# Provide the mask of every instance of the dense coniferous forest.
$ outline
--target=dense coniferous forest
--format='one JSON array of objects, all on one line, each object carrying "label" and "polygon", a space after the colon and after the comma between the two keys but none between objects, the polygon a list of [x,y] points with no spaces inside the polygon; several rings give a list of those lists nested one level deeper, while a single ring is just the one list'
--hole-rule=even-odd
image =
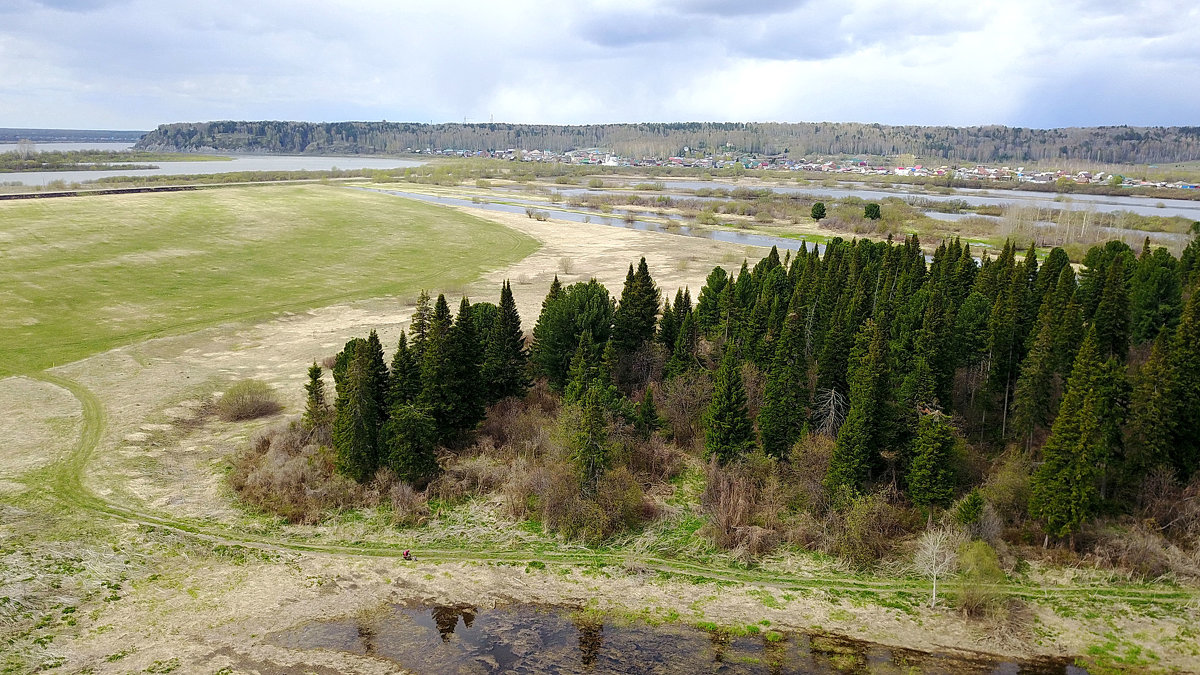
[{"label": "dense coniferous forest", "polygon": [[[706,464],[707,532],[718,545],[764,552],[785,539],[807,546],[816,541],[814,526],[836,516],[841,539],[825,548],[862,564],[879,558],[891,538],[948,516],[984,540],[1076,548],[1076,537],[1096,519],[1155,513],[1169,522],[1163,532],[1193,517],[1170,510],[1194,501],[1200,486],[1200,231],[1179,259],[1162,249],[1139,250],[1116,241],[1093,247],[1077,270],[1062,250],[1009,247],[978,260],[958,239],[945,241],[927,258],[914,236],[903,241],[836,240],[780,257],[776,250],[733,273],[718,267],[709,274],[694,302],[689,288],[670,294],[658,288],[644,260],[630,266],[619,299],[594,280],[563,285],[555,277],[527,342],[509,286],[503,285],[498,305],[423,295],[389,362],[376,333],[351,340],[331,363],[337,400],[326,406],[319,365],[309,369],[307,428],[325,427],[333,468],[357,484],[377,480],[381,470],[406,486],[434,489],[454,457],[471,447],[475,453],[515,444],[525,414],[556,430],[557,450],[520,450],[507,489],[514,514],[536,518],[550,530],[595,542],[656,517],[641,489],[678,473],[682,456]],[[479,450],[476,435],[488,435],[487,449]]]},{"label": "dense coniferous forest", "polygon": [[546,150],[555,152],[598,147],[629,157],[664,157],[683,154],[685,146],[694,152],[714,154],[736,153],[783,154],[796,158],[812,155],[888,155],[909,154],[924,158],[974,162],[1024,162],[1078,160],[1089,162],[1143,164],[1200,160],[1200,127],[1113,127],[1034,129],[1002,126],[958,127],[905,126],[851,123],[652,123],[567,126],[505,123],[441,124],[363,122],[216,121],[161,125],[138,142],[138,149],[182,151],[216,150],[285,153],[330,154],[366,154],[449,149],[473,151]]}]

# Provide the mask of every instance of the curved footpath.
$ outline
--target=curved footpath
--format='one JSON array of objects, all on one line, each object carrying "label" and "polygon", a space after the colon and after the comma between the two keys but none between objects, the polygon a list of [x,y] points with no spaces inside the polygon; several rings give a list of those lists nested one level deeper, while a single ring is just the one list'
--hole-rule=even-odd
[{"label": "curved footpath", "polygon": [[[340,545],[314,544],[282,538],[255,536],[227,528],[159,515],[114,504],[94,494],[84,485],[83,478],[108,423],[103,403],[92,391],[76,381],[48,372],[42,372],[31,377],[66,389],[81,403],[83,416],[82,427],[77,443],[54,463],[51,480],[40,490],[71,506],[129,523],[166,529],[215,543],[278,552],[292,552],[325,555],[397,558],[404,554],[401,548],[380,544]],[[930,584],[916,579],[862,580],[847,576],[802,576],[751,569],[720,568],[681,560],[635,556],[621,552],[529,552],[516,549],[503,550],[451,549],[421,549],[422,561],[499,561],[522,562],[539,561],[566,564],[635,564],[656,571],[786,590],[817,589],[843,591],[928,592]],[[1173,604],[1200,602],[1200,595],[1195,590],[1181,588],[1155,589],[1088,585],[1032,587],[1014,584],[999,584],[994,587],[1011,595],[1032,599],[1077,596],[1115,600],[1126,599]]]}]

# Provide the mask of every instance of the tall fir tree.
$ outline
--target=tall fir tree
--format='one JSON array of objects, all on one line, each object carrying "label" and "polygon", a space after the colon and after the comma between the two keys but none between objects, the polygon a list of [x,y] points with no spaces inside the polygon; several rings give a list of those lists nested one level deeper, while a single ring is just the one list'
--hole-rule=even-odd
[{"label": "tall fir tree", "polygon": [[947,507],[952,499],[955,476],[953,464],[955,437],[948,419],[940,411],[931,410],[921,415],[911,454],[912,458],[906,476],[909,497],[917,505]]},{"label": "tall fir tree", "polygon": [[1092,324],[1096,331],[1098,347],[1104,358],[1111,356],[1122,362],[1127,358],[1130,341],[1130,314],[1128,290],[1126,284],[1123,258],[1117,256],[1109,266]]},{"label": "tall fir tree", "polygon": [[700,366],[696,354],[699,342],[699,333],[696,321],[696,312],[689,312],[684,316],[677,335],[671,355],[665,368],[665,373],[668,378],[676,376]]},{"label": "tall fir tree", "polygon": [[459,433],[471,431],[484,419],[487,394],[481,374],[484,355],[482,343],[475,327],[472,308],[465,296],[461,301],[459,310],[450,333],[451,370],[455,404],[453,418],[453,428]]},{"label": "tall fir tree", "polygon": [[1013,405],[1013,431],[1015,436],[1023,440],[1027,449],[1031,448],[1035,432],[1048,426],[1053,410],[1053,392],[1055,373],[1054,335],[1056,330],[1055,318],[1047,305],[1043,310],[1032,348],[1024,362],[1014,390]]},{"label": "tall fir tree", "polygon": [[344,374],[343,383],[339,388],[332,430],[332,442],[335,453],[335,466],[338,472],[360,483],[373,476],[378,465],[378,437],[381,420],[378,415],[379,406],[374,385],[375,374],[370,349],[356,348]]},{"label": "tall fir tree", "polygon": [[388,385],[388,392],[386,403],[389,411],[398,405],[414,403],[421,390],[420,369],[420,364],[414,352],[409,348],[406,333],[402,330],[391,364]]},{"label": "tall fir tree", "polygon": [[389,468],[403,481],[419,486],[435,475],[439,469],[436,458],[437,428],[433,418],[423,409],[411,404],[400,404],[390,410],[389,418],[380,431],[380,463]]},{"label": "tall fir tree", "polygon": [[653,339],[660,306],[660,293],[649,273],[645,258],[641,257],[636,272],[631,264],[613,320],[612,337],[614,346],[619,356],[630,354],[637,350],[644,343]]},{"label": "tall fir tree", "polygon": [[656,407],[652,388],[647,387],[637,408],[634,419],[634,428],[643,439],[649,439],[652,433],[662,428],[663,424]]},{"label": "tall fir tree", "polygon": [[715,267],[708,275],[698,297],[696,309],[698,327],[701,333],[707,336],[712,336],[721,324],[721,295],[729,281],[728,274],[723,267]]},{"label": "tall fir tree", "polygon": [[663,306],[662,313],[658,323],[657,339],[667,350],[671,350],[678,336],[679,324],[680,319],[676,315],[672,307],[670,300],[665,300]]},{"label": "tall fir tree", "polygon": [[804,346],[803,325],[798,307],[787,317],[768,372],[764,392],[764,402],[757,418],[762,448],[766,454],[780,459],[787,458],[792,447],[800,437],[804,425],[808,417],[811,400],[809,392],[809,363]]},{"label": "tall fir tree", "polygon": [[376,330],[372,329],[367,339],[368,350],[371,356],[372,378],[372,384],[374,391],[374,398],[378,405],[377,415],[381,422],[386,420],[387,414],[387,401],[389,386],[389,372],[385,359],[383,347]]},{"label": "tall fir tree", "polygon": [[600,478],[608,468],[612,459],[607,426],[604,415],[604,406],[598,391],[590,391],[581,403],[579,417],[574,429],[570,432],[569,449],[571,458],[576,468],[583,491],[587,494],[594,494]]},{"label": "tall fir tree", "polygon": [[1135,491],[1146,474],[1157,466],[1172,466],[1172,436],[1178,420],[1170,396],[1174,385],[1167,332],[1163,331],[1156,338],[1149,357],[1137,373],[1131,397],[1130,414],[1126,444],[1126,458],[1123,482],[1130,492]]},{"label": "tall fir tree", "polygon": [[305,385],[306,397],[306,406],[302,421],[305,428],[311,430],[324,426],[330,422],[330,410],[326,399],[322,377],[323,369],[314,361],[308,372],[308,381]]},{"label": "tall fir tree", "polygon": [[705,448],[707,457],[716,457],[719,462],[727,464],[736,460],[751,450],[754,444],[754,429],[749,415],[748,400],[741,374],[741,363],[734,349],[727,349],[716,375],[712,398],[705,416]]},{"label": "tall fir tree", "polygon": [[1073,546],[1075,532],[1094,512],[1101,495],[1102,482],[1111,463],[1119,454],[1119,431],[1122,421],[1123,371],[1114,358],[1102,358],[1095,329],[1089,331],[1081,346],[1049,437],[1042,449],[1043,462],[1034,473],[1031,484],[1030,513],[1043,521],[1050,535],[1058,538],[1069,537]]},{"label": "tall fir tree", "polygon": [[528,354],[521,326],[521,320],[513,296],[510,283],[506,280],[502,287],[496,318],[490,329],[491,333],[481,372],[482,378],[487,394],[487,402],[491,403],[507,397],[523,397],[530,385],[528,377]]},{"label": "tall fir tree", "polygon": [[1195,282],[1190,290],[1190,295],[1171,344],[1170,371],[1170,398],[1175,411],[1175,427],[1172,434],[1172,460],[1179,478],[1186,482],[1200,467],[1200,282]]},{"label": "tall fir tree", "polygon": [[412,349],[414,356],[418,361],[423,357],[424,351],[429,335],[430,324],[433,317],[433,309],[431,303],[431,298],[427,290],[422,290],[418,298],[416,306],[411,318],[410,331],[412,338]]},{"label": "tall fir tree", "polygon": [[887,354],[887,343],[884,331],[874,320],[868,320],[856,338],[850,359],[849,392],[849,410],[845,421],[840,428],[825,483],[831,488],[847,487],[857,491],[869,477],[873,468],[879,461],[886,414],[886,393],[888,389]]},{"label": "tall fir tree", "polygon": [[1178,324],[1182,309],[1182,287],[1180,281],[1178,261],[1163,247],[1151,251],[1147,238],[1130,283],[1130,304],[1131,336],[1133,344],[1141,344],[1155,339],[1161,331],[1173,332]]}]

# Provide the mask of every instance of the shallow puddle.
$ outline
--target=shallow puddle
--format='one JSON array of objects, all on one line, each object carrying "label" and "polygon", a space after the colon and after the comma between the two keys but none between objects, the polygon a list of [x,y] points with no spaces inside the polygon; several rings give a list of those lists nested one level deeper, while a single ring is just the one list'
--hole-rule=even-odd
[{"label": "shallow puddle", "polygon": [[1062,661],[1015,662],[984,655],[966,657],[893,648],[839,637],[793,633],[737,636],[675,624],[654,626],[637,623],[603,622],[593,616],[558,607],[519,605],[490,609],[461,606],[412,607],[388,605],[375,612],[354,617],[315,622],[267,636],[273,644],[294,649],[324,649],[382,658],[418,673],[723,673],[735,674],[834,673],[1062,673],[1079,674],[1087,672]]}]

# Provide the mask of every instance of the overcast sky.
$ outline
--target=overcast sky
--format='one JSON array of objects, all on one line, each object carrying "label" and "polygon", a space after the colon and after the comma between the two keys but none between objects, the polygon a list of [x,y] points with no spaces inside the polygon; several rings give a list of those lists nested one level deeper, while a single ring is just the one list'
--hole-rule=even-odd
[{"label": "overcast sky", "polygon": [[582,0],[487,0],[478,2],[395,0],[0,0],[0,127],[149,129],[162,122],[238,119],[540,122],[565,124],[648,121],[855,121],[900,124],[1000,124],[1041,127],[1111,124],[1200,125],[1200,4],[1191,1],[947,0],[685,0],[653,2]]}]

